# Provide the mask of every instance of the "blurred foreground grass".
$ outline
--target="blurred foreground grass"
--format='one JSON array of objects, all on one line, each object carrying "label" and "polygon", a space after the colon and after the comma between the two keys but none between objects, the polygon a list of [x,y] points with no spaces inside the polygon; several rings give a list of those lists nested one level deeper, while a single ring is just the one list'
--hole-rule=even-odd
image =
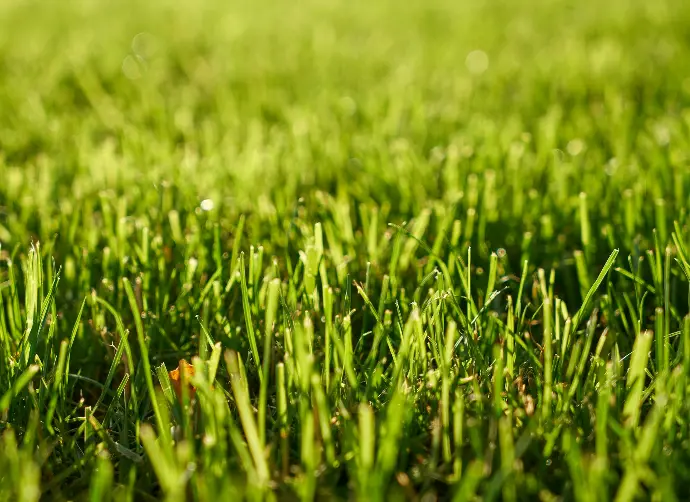
[{"label": "blurred foreground grass", "polygon": [[[269,499],[446,500],[675,500],[690,480],[690,326],[688,205],[690,190],[690,4],[679,0],[412,2],[277,1],[235,2],[48,2],[5,0],[0,11],[0,500],[176,500]],[[168,375],[182,357],[193,364],[194,374],[177,395]]]}]

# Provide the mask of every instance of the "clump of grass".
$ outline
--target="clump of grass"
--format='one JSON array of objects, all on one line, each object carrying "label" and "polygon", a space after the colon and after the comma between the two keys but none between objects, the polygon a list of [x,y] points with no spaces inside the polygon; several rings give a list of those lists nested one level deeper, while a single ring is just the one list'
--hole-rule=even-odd
[{"label": "clump of grass", "polygon": [[[628,2],[584,3],[576,14],[560,3],[434,2],[350,4],[309,2],[297,9],[285,2],[245,5],[207,0],[170,7],[158,2],[103,5],[90,2],[43,6],[11,1],[0,5],[0,350],[0,500],[442,500],[679,499],[688,480],[688,375],[690,371],[690,273],[687,158],[690,93],[685,68],[690,6],[674,0],[631,6]],[[183,359],[192,366],[171,378],[169,372]]]}]

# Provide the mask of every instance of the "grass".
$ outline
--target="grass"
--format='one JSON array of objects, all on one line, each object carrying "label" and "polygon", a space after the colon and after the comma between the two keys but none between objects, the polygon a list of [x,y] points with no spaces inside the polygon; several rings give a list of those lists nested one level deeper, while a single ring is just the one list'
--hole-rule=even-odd
[{"label": "grass", "polygon": [[[680,500],[690,479],[690,219],[690,4],[681,0],[584,2],[550,1],[412,2],[219,2],[46,2],[9,0],[0,4],[0,495],[2,500],[490,500]],[[183,358],[192,369],[170,376]]]}]

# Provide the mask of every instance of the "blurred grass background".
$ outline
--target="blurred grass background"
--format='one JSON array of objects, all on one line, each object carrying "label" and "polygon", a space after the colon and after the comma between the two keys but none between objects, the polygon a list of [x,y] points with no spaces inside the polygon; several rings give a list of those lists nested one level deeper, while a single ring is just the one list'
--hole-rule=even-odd
[{"label": "blurred grass background", "polygon": [[[6,229],[20,238],[28,229],[47,236],[59,221],[49,217],[68,193],[73,202],[103,188],[154,192],[148,181],[180,183],[193,178],[196,195],[233,198],[233,208],[248,209],[260,195],[276,195],[290,202],[305,187],[346,186],[353,196],[364,199],[378,194],[397,208],[416,211],[428,199],[457,199],[468,173],[494,169],[506,202],[500,214],[520,219],[526,229],[565,198],[582,190],[614,209],[620,199],[619,187],[661,191],[655,197],[672,196],[672,179],[657,185],[654,167],[667,156],[684,161],[683,145],[649,149],[639,145],[688,134],[688,8],[681,1],[580,3],[559,1],[497,2],[358,2],[306,1],[294,6],[286,2],[98,2],[40,3],[3,1],[0,39],[2,104],[0,111],[5,198],[28,184],[36,189],[31,199],[41,222]],[[471,51],[483,51],[489,64],[485,72],[473,76],[465,62]],[[436,169],[450,148],[457,155],[460,169]],[[539,191],[541,200],[534,203],[519,202],[531,188]],[[618,167],[601,173],[614,156]],[[501,168],[509,156],[514,170]],[[565,153],[553,158],[555,148]]]}]

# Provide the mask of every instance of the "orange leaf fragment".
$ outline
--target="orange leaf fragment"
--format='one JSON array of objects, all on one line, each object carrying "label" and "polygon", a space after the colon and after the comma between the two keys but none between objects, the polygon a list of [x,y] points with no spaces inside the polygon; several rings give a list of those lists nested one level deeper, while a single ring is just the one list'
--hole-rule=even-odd
[{"label": "orange leaf fragment", "polygon": [[194,397],[195,390],[190,380],[195,374],[193,365],[189,364],[185,359],[181,359],[177,368],[169,372],[169,375],[174,389],[178,399],[182,399],[182,378],[185,380],[188,393],[187,395],[191,398]]}]

